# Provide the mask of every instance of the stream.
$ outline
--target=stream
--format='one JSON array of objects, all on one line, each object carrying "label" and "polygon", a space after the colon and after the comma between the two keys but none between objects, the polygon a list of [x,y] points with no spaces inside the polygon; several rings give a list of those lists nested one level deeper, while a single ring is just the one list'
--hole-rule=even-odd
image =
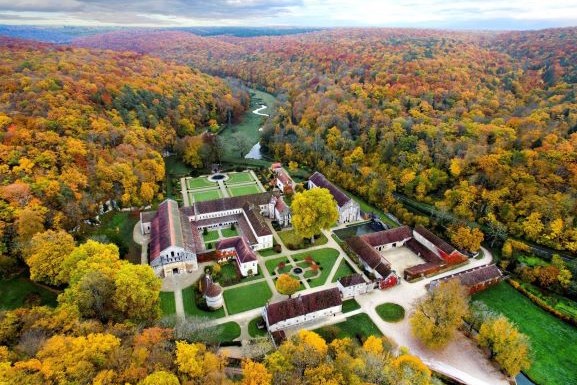
[{"label": "stream", "polygon": [[[259,160],[262,159],[262,155],[260,151],[261,146],[259,141],[257,142],[245,156],[246,159],[255,159]],[[260,105],[260,107],[252,111],[253,114],[260,116],[269,117],[269,114],[262,113],[261,110],[262,111],[268,108],[266,105]],[[259,132],[263,130],[261,126],[258,130]]]}]

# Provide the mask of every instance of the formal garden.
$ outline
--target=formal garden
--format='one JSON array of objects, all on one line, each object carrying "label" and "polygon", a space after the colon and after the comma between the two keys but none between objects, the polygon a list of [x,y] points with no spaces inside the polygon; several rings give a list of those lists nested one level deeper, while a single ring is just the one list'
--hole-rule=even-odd
[{"label": "formal garden", "polygon": [[186,195],[189,205],[195,202],[200,202],[218,199],[228,196],[233,197],[260,193],[264,191],[251,171],[240,171],[242,172],[222,173],[225,177],[222,185],[210,180],[208,176],[190,177],[182,178],[180,182],[185,184]]},{"label": "formal garden", "polygon": [[261,307],[263,307],[272,296],[272,293],[266,281],[263,281],[252,284],[224,290],[223,294],[226,306],[229,314],[235,314]]}]

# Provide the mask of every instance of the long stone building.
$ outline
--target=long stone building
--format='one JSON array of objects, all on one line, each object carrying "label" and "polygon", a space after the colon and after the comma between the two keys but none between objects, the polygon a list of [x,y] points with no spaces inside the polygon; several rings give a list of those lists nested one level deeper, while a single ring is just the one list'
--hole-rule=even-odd
[{"label": "long stone building", "polygon": [[311,189],[317,187],[328,189],[335,200],[339,214],[339,223],[343,224],[357,221],[361,219],[361,213],[359,204],[337,187],[329,181],[328,181],[324,175],[316,171],[308,180],[308,188]]}]

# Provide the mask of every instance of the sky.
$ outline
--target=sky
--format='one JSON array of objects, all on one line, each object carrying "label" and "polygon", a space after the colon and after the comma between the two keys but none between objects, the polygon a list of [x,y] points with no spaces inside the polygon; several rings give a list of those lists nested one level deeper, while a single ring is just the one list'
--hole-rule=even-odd
[{"label": "sky", "polygon": [[71,25],[105,26],[109,25],[166,27],[173,26],[282,26],[337,27],[349,26],[364,27],[415,27],[469,29],[534,29],[552,27],[577,26],[577,0],[272,0],[49,0],[0,0],[0,24]]}]

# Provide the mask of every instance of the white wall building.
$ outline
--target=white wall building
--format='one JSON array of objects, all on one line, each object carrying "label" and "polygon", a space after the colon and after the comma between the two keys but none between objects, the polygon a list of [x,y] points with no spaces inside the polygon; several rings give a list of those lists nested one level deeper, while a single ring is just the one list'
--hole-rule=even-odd
[{"label": "white wall building", "polygon": [[359,221],[361,217],[360,207],[358,203],[352,199],[328,180],[326,179],[324,175],[316,171],[309,179],[308,184],[309,189],[317,187],[328,189],[336,202],[339,215],[339,222],[341,224]]}]

